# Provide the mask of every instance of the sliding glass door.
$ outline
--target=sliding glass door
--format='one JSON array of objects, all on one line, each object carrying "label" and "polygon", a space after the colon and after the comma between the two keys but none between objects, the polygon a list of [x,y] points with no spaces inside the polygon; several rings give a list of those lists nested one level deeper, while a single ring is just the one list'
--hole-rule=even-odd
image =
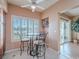
[{"label": "sliding glass door", "polygon": [[70,23],[71,25],[70,21],[63,18],[61,18],[60,25],[60,44],[62,44],[70,41],[71,39],[71,27]]}]

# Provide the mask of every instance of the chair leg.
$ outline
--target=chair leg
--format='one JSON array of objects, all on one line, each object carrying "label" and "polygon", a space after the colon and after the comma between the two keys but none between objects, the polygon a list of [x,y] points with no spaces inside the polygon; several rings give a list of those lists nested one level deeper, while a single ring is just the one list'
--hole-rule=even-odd
[{"label": "chair leg", "polygon": [[24,50],[24,42],[21,42],[20,47],[20,55],[22,55],[22,53]]},{"label": "chair leg", "polygon": [[22,48],[20,44],[20,57],[22,54]]}]

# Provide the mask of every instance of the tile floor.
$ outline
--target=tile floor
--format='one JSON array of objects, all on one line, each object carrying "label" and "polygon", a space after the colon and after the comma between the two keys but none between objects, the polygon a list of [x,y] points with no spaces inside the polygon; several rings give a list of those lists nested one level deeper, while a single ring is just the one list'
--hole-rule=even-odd
[{"label": "tile floor", "polygon": [[[55,51],[53,49],[47,48],[46,53],[46,58],[45,59],[79,59],[79,45],[74,44],[72,43],[68,43],[61,46],[61,55],[60,55]],[[20,55],[20,51],[12,51],[14,52],[6,53],[3,58],[4,59],[37,59],[36,57],[34,58],[31,56],[27,55],[27,53],[28,52],[24,51],[21,57]],[[38,59],[44,59],[42,56],[41,58]]]},{"label": "tile floor", "polygon": [[[31,56],[27,55],[27,54],[26,50],[25,53],[24,51],[21,57],[20,55],[20,51],[13,51],[15,52],[6,53],[4,57],[2,58],[5,59],[37,59],[36,57],[34,58]],[[46,54],[46,59],[68,59],[64,56],[58,56],[57,52],[51,49],[47,49]],[[45,59],[42,57],[40,58],[39,59]]]},{"label": "tile floor", "polygon": [[70,43],[66,43],[68,44],[61,45],[61,50],[60,48],[61,54],[66,56],[70,59],[79,59],[79,44]]}]

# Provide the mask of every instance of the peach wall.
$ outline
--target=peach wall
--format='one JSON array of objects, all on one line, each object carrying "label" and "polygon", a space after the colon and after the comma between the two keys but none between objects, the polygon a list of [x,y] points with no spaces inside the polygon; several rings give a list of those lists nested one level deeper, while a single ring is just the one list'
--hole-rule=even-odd
[{"label": "peach wall", "polygon": [[8,7],[8,12],[6,16],[7,20],[6,18],[6,50],[14,49],[15,48],[19,48],[20,44],[20,42],[12,42],[11,39],[11,15],[26,16],[27,17],[36,18],[40,19],[40,13],[35,12],[37,13],[32,13],[31,10],[21,8],[14,5],[9,4]]},{"label": "peach wall", "polygon": [[49,33],[49,44],[48,42],[49,46],[50,47],[56,50],[57,52],[59,50],[59,46],[60,34],[59,27],[60,29],[59,24],[60,26],[59,21],[59,17],[58,13],[64,10],[70,9],[71,8],[77,5],[79,5],[79,1],[77,0],[59,0],[57,3],[46,10],[42,13],[42,19],[48,17],[49,17],[49,31],[48,29]]}]

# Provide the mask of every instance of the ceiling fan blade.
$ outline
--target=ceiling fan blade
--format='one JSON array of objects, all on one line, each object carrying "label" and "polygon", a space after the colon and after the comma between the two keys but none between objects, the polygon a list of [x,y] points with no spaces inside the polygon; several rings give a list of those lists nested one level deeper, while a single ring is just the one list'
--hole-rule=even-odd
[{"label": "ceiling fan blade", "polygon": [[35,6],[40,9],[44,10],[46,9],[40,6]]},{"label": "ceiling fan blade", "polygon": [[30,4],[26,4],[28,5],[23,5],[20,7],[24,7],[22,8],[30,6]]},{"label": "ceiling fan blade", "polygon": [[32,0],[27,0],[30,2],[32,2]]},{"label": "ceiling fan blade", "polygon": [[36,2],[38,0],[31,0],[32,2]]},{"label": "ceiling fan blade", "polygon": [[36,2],[37,4],[44,1],[45,0],[36,0]]}]

